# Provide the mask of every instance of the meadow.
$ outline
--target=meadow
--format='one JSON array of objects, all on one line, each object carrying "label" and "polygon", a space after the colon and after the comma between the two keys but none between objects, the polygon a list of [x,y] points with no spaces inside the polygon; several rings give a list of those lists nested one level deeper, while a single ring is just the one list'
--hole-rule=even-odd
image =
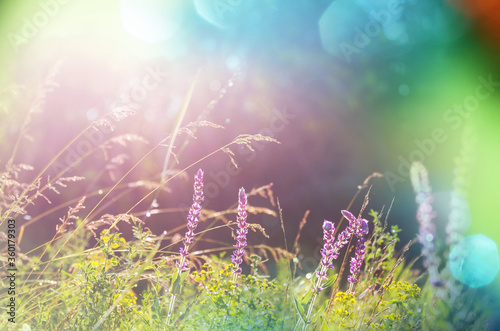
[{"label": "meadow", "polygon": [[[387,224],[392,202],[379,211],[370,207],[372,179],[383,176],[376,172],[359,185],[350,205],[324,220],[311,220],[308,211],[304,214],[294,241],[286,242],[287,222],[281,214],[288,206],[281,206],[270,185],[240,188],[227,203],[227,209],[213,210],[205,206],[204,172],[198,163],[218,153],[225,153],[236,169],[235,150],[241,148],[253,151],[255,143],[280,144],[275,138],[259,134],[240,133],[230,142],[183,168],[177,167],[184,154],[171,146],[198,144],[194,138],[200,128],[220,131],[221,125],[202,118],[187,124],[181,123],[193,93],[191,88],[179,113],[177,125],[164,139],[141,150],[143,155],[117,177],[113,186],[89,189],[92,178],[85,178],[85,160],[102,151],[110,151],[116,146],[126,149],[145,142],[136,133],[113,134],[96,146],[64,163],[64,156],[82,140],[120,125],[120,121],[135,116],[133,107],[124,105],[99,118],[77,135],[41,169],[17,162],[16,153],[19,149],[36,148],[36,142],[26,141],[23,137],[30,129],[31,118],[42,112],[44,96],[55,86],[49,75],[28,114],[23,117],[12,155],[2,163],[0,200],[1,212],[0,231],[2,272],[8,269],[9,277],[1,276],[1,330],[395,330],[486,330],[494,328],[495,299],[485,275],[462,270],[467,267],[466,253],[449,254],[462,242],[464,234],[460,222],[460,203],[451,212],[445,238],[438,236],[434,222],[432,183],[424,163],[413,162],[409,175],[414,189],[417,214],[409,222],[419,222],[419,232],[412,241],[400,243],[400,226]],[[60,219],[51,232],[53,238],[28,251],[21,250],[19,245],[39,215],[23,218],[32,207],[50,201],[54,196],[62,203],[48,205],[42,213]],[[161,210],[155,205],[159,192],[175,194],[169,186],[179,177],[185,177],[185,187],[194,197],[180,210]],[[247,236],[249,232],[267,238],[266,227],[256,221],[262,213],[277,218],[285,241],[284,247],[253,243]],[[130,181],[127,175],[161,147],[165,158],[161,175]],[[112,214],[102,212],[102,206],[122,200],[121,189],[138,188],[144,192],[131,208]],[[321,247],[314,256],[307,256],[301,249],[305,244],[300,231],[311,225],[322,239]],[[166,228],[163,233],[155,233],[148,228],[149,216],[161,214]],[[186,223],[178,227],[168,227],[170,215],[181,212]],[[463,172],[455,171],[455,198],[462,193]],[[410,259],[407,253],[411,246],[419,246],[420,255]],[[303,265],[306,260],[317,265],[314,271],[304,270]],[[107,162],[111,169],[116,169],[120,162],[110,157]],[[361,209],[353,209],[354,202],[359,202]],[[54,169],[59,170],[55,176],[48,173]],[[457,168],[464,168],[459,158]]]}]

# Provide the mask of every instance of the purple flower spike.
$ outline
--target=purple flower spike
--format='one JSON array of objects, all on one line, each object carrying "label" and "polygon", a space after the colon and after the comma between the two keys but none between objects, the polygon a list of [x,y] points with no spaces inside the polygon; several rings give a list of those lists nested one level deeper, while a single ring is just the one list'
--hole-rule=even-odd
[{"label": "purple flower spike", "polygon": [[[188,223],[187,226],[188,230],[185,235],[185,238],[183,238],[184,247],[180,247],[180,253],[183,258],[187,257],[189,254],[188,250],[190,245],[193,243],[195,235],[194,231],[198,224],[199,220],[198,218],[201,212],[202,207],[201,206],[204,200],[203,189],[203,172],[200,168],[194,178],[194,187],[193,202],[188,215],[187,219]],[[182,263],[182,265],[178,264],[177,266],[181,271],[185,271],[188,269],[186,263]]]},{"label": "purple flower spike", "polygon": [[233,253],[231,260],[234,264],[233,273],[237,274],[242,272],[240,266],[243,260],[243,256],[245,253],[244,249],[247,244],[246,240],[246,236],[248,232],[247,223],[246,224],[247,214],[246,210],[247,208],[247,197],[244,188],[240,188],[239,192],[238,215],[237,219],[238,227],[236,241],[236,245],[233,246],[237,249]]},{"label": "purple flower spike", "polygon": [[[348,278],[348,280],[351,284],[349,292],[352,292],[353,285],[358,281],[357,277],[360,271],[361,266],[364,260],[365,252],[365,236],[369,233],[369,228],[368,221],[364,219],[357,219],[353,214],[346,210],[343,210],[342,213],[347,220],[349,221],[349,225],[339,237],[338,243],[342,245],[341,247],[347,243],[353,234],[359,239],[356,246],[355,256],[351,259],[350,266],[350,270],[351,274]],[[338,256],[338,250],[337,253]]]},{"label": "purple flower spike", "polygon": [[352,284],[356,283],[358,281],[357,277],[360,271],[361,266],[364,260],[365,252],[365,239],[366,238],[362,237],[358,240],[356,247],[355,256],[351,259],[350,266],[350,270],[351,274],[352,275],[348,276],[348,281]]},{"label": "purple flower spike", "polygon": [[333,263],[332,261],[334,253],[334,246],[335,236],[334,238],[335,227],[333,223],[327,220],[324,220],[323,226],[323,230],[324,236],[323,235],[324,244],[324,248],[320,250],[322,258],[320,263],[322,267],[318,269],[316,273],[318,278],[327,279],[326,274],[326,270],[329,268],[333,268]]},{"label": "purple flower spike", "polygon": [[338,238],[334,245],[334,251],[332,255],[332,259],[337,259],[339,255],[339,253],[343,246],[348,243],[352,235],[354,234],[357,227],[358,220],[357,219],[353,214],[346,210],[341,211],[344,217],[349,221],[349,225],[348,226],[343,232],[339,234]]}]

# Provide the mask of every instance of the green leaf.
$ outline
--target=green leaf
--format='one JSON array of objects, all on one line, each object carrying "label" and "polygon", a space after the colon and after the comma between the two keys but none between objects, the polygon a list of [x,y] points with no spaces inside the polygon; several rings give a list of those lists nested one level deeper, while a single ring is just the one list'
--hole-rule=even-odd
[{"label": "green leaf", "polygon": [[301,298],[300,303],[303,305],[307,306],[309,303],[311,299],[313,294],[313,290],[310,290]]},{"label": "green leaf", "polygon": [[335,282],[338,276],[338,274],[336,274],[328,280],[322,287],[324,289],[325,289],[332,286]]},{"label": "green leaf", "polygon": [[296,310],[299,315],[299,316],[304,323],[305,323],[305,318],[306,318],[304,310],[301,303],[299,302],[295,296],[294,294],[293,296]]},{"label": "green leaf", "polygon": [[151,307],[152,314],[153,316],[153,320],[160,321],[161,321],[161,309],[160,307],[158,298],[155,293],[154,301]]},{"label": "green leaf", "polygon": [[190,271],[189,270],[182,273],[181,274],[180,279],[181,277],[181,282],[183,282],[189,274]]},{"label": "green leaf", "polygon": [[181,292],[182,285],[185,279],[189,273],[189,270],[184,272],[179,275],[179,272],[175,272],[174,276],[173,277],[170,290],[172,294],[180,294]]},{"label": "green leaf", "polygon": [[173,292],[175,287],[178,286],[180,280],[179,279],[179,272],[177,271],[175,271],[172,276],[171,286],[170,287],[169,292],[171,293],[175,293]]}]

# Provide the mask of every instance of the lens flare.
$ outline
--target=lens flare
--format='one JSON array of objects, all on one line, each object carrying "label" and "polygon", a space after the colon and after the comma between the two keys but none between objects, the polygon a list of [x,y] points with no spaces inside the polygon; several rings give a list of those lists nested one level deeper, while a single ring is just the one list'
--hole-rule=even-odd
[{"label": "lens flare", "polygon": [[456,279],[472,288],[481,287],[490,284],[495,278],[499,271],[500,267],[498,248],[495,242],[488,237],[482,234],[478,234],[465,237],[452,248],[449,255],[450,267],[452,274]]}]

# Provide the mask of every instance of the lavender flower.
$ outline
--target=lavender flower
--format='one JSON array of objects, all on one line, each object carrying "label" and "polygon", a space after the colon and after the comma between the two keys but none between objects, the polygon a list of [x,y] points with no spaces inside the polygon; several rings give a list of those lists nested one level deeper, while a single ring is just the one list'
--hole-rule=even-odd
[{"label": "lavender flower", "polygon": [[[176,263],[177,269],[172,276],[172,280],[175,275],[179,276],[181,273],[189,270],[185,262],[186,258],[189,254],[189,247],[193,242],[195,235],[194,231],[198,224],[198,218],[202,208],[201,204],[204,202],[203,189],[203,172],[200,168],[194,178],[194,186],[193,203],[189,211],[187,219],[188,223],[187,226],[188,230],[185,235],[185,238],[183,239],[184,247],[180,248],[181,259],[179,263]],[[172,294],[168,309],[166,323],[169,327],[174,309],[176,300],[176,293],[173,291],[175,282],[172,281],[170,291]]]},{"label": "lavender flower", "polygon": [[321,266],[316,273],[319,278],[326,279],[326,270],[329,268],[333,268],[333,260],[338,258],[340,251],[344,245],[348,243],[354,233],[359,238],[363,237],[368,231],[368,222],[363,219],[357,219],[353,214],[346,210],[342,210],[342,213],[349,222],[348,226],[338,237],[337,241],[334,243],[335,239],[334,235],[335,227],[333,223],[325,220],[323,224],[324,236],[323,235],[324,247],[321,251],[322,259],[320,264]]},{"label": "lavender flower", "polygon": [[[342,210],[342,213],[349,222],[348,226],[338,237],[336,243],[334,238],[335,227],[333,223],[326,220],[324,220],[323,227],[323,234],[324,246],[321,252],[322,258],[317,271],[316,270],[317,279],[314,285],[314,292],[308,306],[305,321],[299,320],[296,325],[296,330],[302,325],[304,331],[306,328],[313,309],[315,301],[319,292],[322,291],[322,281],[327,279],[326,274],[328,268],[333,268],[333,260],[338,258],[339,252],[344,245],[348,243],[353,234],[357,236],[362,236],[368,232],[368,225],[366,220],[361,219],[359,220],[347,210]],[[364,248],[362,254],[364,257]]]},{"label": "lavender flower", "polygon": [[[351,284],[351,286],[358,281],[357,279],[357,275],[359,274],[361,266],[364,260],[365,252],[365,243],[366,239],[364,237],[360,237],[358,241],[356,247],[355,256],[351,258],[350,265],[350,270],[351,274],[352,275],[348,276],[348,280]],[[351,292],[352,288],[351,287],[349,292]]]},{"label": "lavender flower", "polygon": [[334,238],[335,227],[333,223],[324,219],[323,228],[323,232],[324,248],[320,250],[322,257],[320,264],[321,266],[316,273],[318,278],[323,279],[327,279],[326,274],[326,270],[329,268],[333,268],[333,260],[332,262],[334,251],[334,246],[335,236]]},{"label": "lavender flower", "polygon": [[233,273],[236,275],[242,271],[240,267],[243,259],[242,258],[245,253],[244,248],[247,246],[246,237],[248,230],[246,221],[247,217],[246,209],[247,207],[247,197],[244,188],[240,188],[239,192],[238,215],[237,220],[238,226],[236,242],[237,244],[233,246],[237,249],[233,253],[231,260],[234,265]]},{"label": "lavender flower", "polygon": [[341,210],[343,215],[349,222],[348,226],[338,237],[337,241],[335,242],[334,249],[332,256],[333,259],[337,259],[339,255],[340,251],[344,245],[348,243],[352,235],[355,234],[357,235],[359,231],[358,220],[353,214],[346,210]]},{"label": "lavender flower", "polygon": [[201,204],[202,204],[204,200],[203,191],[203,172],[200,168],[194,178],[195,179],[194,186],[193,203],[189,211],[187,219],[188,224],[187,225],[188,230],[185,235],[185,238],[183,238],[184,247],[180,248],[181,259],[181,263],[177,264],[177,266],[181,271],[185,271],[188,269],[186,263],[184,262],[186,257],[190,254],[188,251],[189,247],[193,242],[195,235],[194,231],[198,224],[199,220],[198,218],[200,214],[202,208]]},{"label": "lavender flower", "polygon": [[441,284],[438,268],[440,263],[439,259],[436,255],[436,249],[435,245],[436,231],[435,226],[432,220],[435,216],[431,205],[433,200],[432,191],[429,182],[427,169],[419,162],[414,162],[411,167],[410,172],[410,177],[416,196],[416,201],[418,205],[417,214],[417,219],[420,223],[418,239],[422,246],[422,254],[424,257],[424,266],[427,267],[429,274],[429,278],[432,285],[437,286]]},{"label": "lavender flower", "polygon": [[[357,219],[353,214],[346,210],[343,210],[342,213],[346,218],[349,222],[348,228],[344,231],[346,234],[342,239],[342,246],[346,244],[352,235],[353,234],[358,238],[358,242],[356,246],[355,256],[351,258],[350,266],[350,270],[351,274],[348,278],[348,280],[351,284],[350,287],[349,292],[353,292],[352,291],[353,284],[357,282],[357,276],[359,272],[364,259],[365,251],[365,243],[366,239],[364,237],[369,231],[368,221],[364,219]],[[342,236],[343,233],[338,237]]]}]

